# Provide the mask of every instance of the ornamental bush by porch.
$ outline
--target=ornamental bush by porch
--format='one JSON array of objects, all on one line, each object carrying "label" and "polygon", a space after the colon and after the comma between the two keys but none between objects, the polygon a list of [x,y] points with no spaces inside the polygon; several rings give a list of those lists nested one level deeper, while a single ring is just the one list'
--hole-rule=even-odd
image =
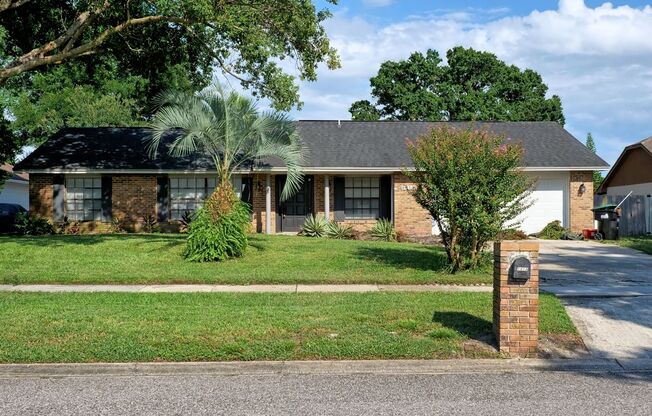
[{"label": "ornamental bush by porch", "polygon": [[404,173],[418,185],[414,193],[416,201],[427,209],[439,227],[452,272],[462,269],[475,268],[480,264],[482,250],[486,243],[495,238],[506,225],[517,226],[516,217],[530,205],[528,199],[533,183],[524,172],[518,169],[523,152],[520,145],[505,143],[502,137],[492,135],[485,130],[471,129],[462,130],[445,126],[431,131],[413,141],[408,141],[408,148],[416,170]]},{"label": "ornamental bush by porch", "polygon": [[198,210],[189,226],[187,242],[184,255],[187,260],[199,262],[222,261],[234,257],[241,257],[244,253],[248,243],[247,234],[247,228],[250,222],[248,206],[244,203],[237,200],[228,212],[222,212],[217,218],[208,206]]}]

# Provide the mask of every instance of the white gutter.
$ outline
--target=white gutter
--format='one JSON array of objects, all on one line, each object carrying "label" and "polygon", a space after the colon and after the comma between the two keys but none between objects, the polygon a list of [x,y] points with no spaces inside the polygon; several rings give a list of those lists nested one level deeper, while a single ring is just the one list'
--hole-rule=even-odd
[{"label": "white gutter", "polygon": [[[203,169],[187,170],[173,169],[169,170],[161,169],[35,169],[24,171],[31,174],[127,174],[134,175],[141,174],[145,175],[170,174],[198,174],[215,173],[214,169]],[[389,173],[400,172],[404,170],[413,171],[416,169],[412,167],[405,168],[403,167],[304,167],[303,172],[308,174],[312,173],[337,174],[345,173],[372,174]],[[521,170],[526,171],[580,171],[607,170],[609,167],[599,166],[588,166],[584,167],[522,167]],[[254,170],[246,169],[237,170],[233,173],[239,174],[264,173],[282,173],[286,172],[286,168],[282,167],[275,167],[271,168],[259,168]]]}]

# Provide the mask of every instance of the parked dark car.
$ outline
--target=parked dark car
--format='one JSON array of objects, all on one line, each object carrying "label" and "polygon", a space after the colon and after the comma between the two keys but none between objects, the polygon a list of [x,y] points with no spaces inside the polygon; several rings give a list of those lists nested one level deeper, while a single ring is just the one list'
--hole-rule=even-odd
[{"label": "parked dark car", "polygon": [[15,204],[0,203],[0,233],[5,233],[14,231],[15,218],[17,214],[26,211],[21,205]]}]

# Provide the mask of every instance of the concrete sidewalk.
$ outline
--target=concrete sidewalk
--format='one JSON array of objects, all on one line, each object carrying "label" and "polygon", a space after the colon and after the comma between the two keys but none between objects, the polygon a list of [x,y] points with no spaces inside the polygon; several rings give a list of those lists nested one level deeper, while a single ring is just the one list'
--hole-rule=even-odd
[{"label": "concrete sidewalk", "polygon": [[368,284],[320,284],[316,285],[302,284],[276,285],[220,285],[194,284],[143,285],[58,285],[37,284],[33,285],[0,285],[0,292],[50,292],[54,293],[77,292],[114,292],[137,293],[185,293],[208,292],[237,293],[307,293],[311,292],[330,293],[340,293],[349,292],[353,293],[374,292],[489,292],[493,290],[492,286],[424,285],[390,285]]},{"label": "concrete sidewalk", "polygon": [[476,374],[501,373],[535,373],[551,371],[598,373],[642,372],[647,373],[652,372],[652,359],[635,359],[631,360],[611,359],[462,359],[458,360],[353,360],[331,361],[272,361],[208,362],[106,363],[36,364],[0,364],[0,378],[29,377],[73,377],[102,375],[113,376],[195,375],[228,375],[305,374],[340,375],[363,374]]}]

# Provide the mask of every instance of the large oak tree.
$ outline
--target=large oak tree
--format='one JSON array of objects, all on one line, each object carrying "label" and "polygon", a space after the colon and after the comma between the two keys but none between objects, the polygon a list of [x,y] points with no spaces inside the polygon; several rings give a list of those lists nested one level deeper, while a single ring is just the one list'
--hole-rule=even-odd
[{"label": "large oak tree", "polygon": [[[255,95],[269,98],[276,109],[286,110],[301,104],[295,79],[315,80],[317,64],[324,62],[331,68],[339,67],[338,58],[327,37],[322,24],[329,15],[328,10],[317,10],[310,0],[11,0],[0,0],[0,102],[12,121],[9,130],[13,137],[3,135],[2,141],[38,144],[59,128],[69,126],[135,125],[145,123],[153,114],[152,98],[167,89],[190,92],[200,90],[211,82],[215,71],[230,75]],[[295,71],[288,73],[283,61],[290,61]]]},{"label": "large oak tree", "polygon": [[382,119],[445,121],[536,121],[547,120],[565,123],[559,96],[546,97],[548,88],[538,73],[530,69],[521,70],[500,60],[492,53],[477,51],[471,48],[455,47],[447,52],[447,64],[443,62],[437,51],[429,50],[425,53],[413,53],[407,60],[383,62],[377,75],[370,79],[374,103],[364,100],[354,102],[349,110],[354,120]]}]

